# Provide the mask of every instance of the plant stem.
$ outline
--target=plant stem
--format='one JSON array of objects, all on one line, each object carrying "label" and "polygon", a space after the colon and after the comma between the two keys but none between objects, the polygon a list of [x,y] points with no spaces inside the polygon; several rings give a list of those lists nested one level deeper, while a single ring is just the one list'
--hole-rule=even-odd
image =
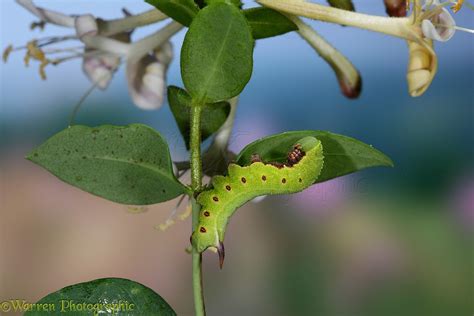
[{"label": "plant stem", "polygon": [[[202,177],[201,144],[201,116],[202,108],[198,105],[196,105],[191,108],[190,121],[190,145],[191,155],[190,159],[191,171],[191,188],[195,195],[200,192],[202,185]],[[192,251],[193,288],[195,311],[195,316],[205,316],[205,309],[202,282],[202,255],[193,248]],[[194,196],[192,199],[192,228],[194,232],[197,225],[200,208],[196,201]]]},{"label": "plant stem", "polygon": [[[193,248],[192,253],[192,264],[193,290],[195,311],[195,316],[205,316],[205,308],[203,292],[202,273],[202,255]],[[200,208],[195,199],[193,197],[192,202],[192,214],[193,230],[197,225],[197,219],[199,214]]]},{"label": "plant stem", "polygon": [[139,14],[117,19],[109,20],[98,20],[99,27],[101,35],[105,36],[109,36],[143,26],[158,22],[167,18],[167,16],[158,10],[154,9],[150,10]]},{"label": "plant stem", "polygon": [[376,16],[348,11],[331,7],[308,2],[301,0],[256,0],[262,5],[285,13],[317,20],[344,25],[351,26],[399,37],[410,40],[413,38],[412,32],[413,24],[412,17],[394,18]]}]

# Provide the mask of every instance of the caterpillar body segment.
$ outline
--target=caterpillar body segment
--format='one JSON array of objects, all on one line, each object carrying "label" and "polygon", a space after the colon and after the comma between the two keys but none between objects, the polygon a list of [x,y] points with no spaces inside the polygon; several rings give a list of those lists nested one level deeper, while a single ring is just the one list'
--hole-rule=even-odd
[{"label": "caterpillar body segment", "polygon": [[238,208],[250,200],[263,195],[286,194],[300,192],[313,184],[320,174],[323,164],[323,150],[321,142],[313,137],[305,137],[297,142],[289,153],[285,163],[266,163],[257,158],[249,166],[240,166],[236,164],[229,164],[227,176],[215,176],[212,181],[212,189],[204,191],[197,197],[197,201],[201,206],[198,225],[191,237],[192,244],[199,253],[210,247],[216,248],[219,254],[221,268],[224,260],[224,249],[223,242],[227,225],[229,219]]}]

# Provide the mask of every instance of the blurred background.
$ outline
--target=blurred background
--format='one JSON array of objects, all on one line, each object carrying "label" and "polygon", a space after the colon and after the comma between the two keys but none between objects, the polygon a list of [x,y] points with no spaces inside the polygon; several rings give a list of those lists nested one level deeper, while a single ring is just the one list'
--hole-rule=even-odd
[{"label": "blurred background", "polygon": [[[474,152],[473,102],[474,46],[473,36],[459,31],[447,44],[435,43],[440,64],[438,74],[427,93],[416,99],[409,97],[405,80],[408,50],[404,41],[347,27],[313,22],[313,26],[351,60],[363,75],[363,93],[354,101],[343,98],[331,69],[295,34],[258,41],[255,51],[255,69],[251,80],[241,96],[231,148],[237,152],[250,142],[263,136],[288,130],[322,129],[355,137],[380,149],[394,160],[396,168],[368,170],[321,184],[297,195],[266,198],[263,202],[246,204],[232,219],[226,238],[226,260],[223,271],[218,270],[217,256],[210,252],[204,255],[205,296],[209,315],[290,315],[465,316],[473,314]],[[164,232],[153,227],[166,221],[177,200],[137,210],[90,195],[64,183],[23,158],[27,152],[67,126],[74,106],[90,86],[81,69],[80,60],[47,69],[48,81],[40,80],[36,63],[25,69],[21,52],[10,55],[9,63],[1,65],[1,106],[0,301],[15,298],[36,301],[51,292],[71,284],[104,277],[128,278],[147,285],[165,298],[180,315],[193,315],[191,280],[191,257],[183,250],[189,245],[190,219],[179,221]],[[187,154],[171,113],[166,103],[159,111],[147,112],[135,108],[128,95],[123,67],[106,91],[94,91],[80,110],[75,122],[86,125],[143,123],[153,126],[169,140],[173,159],[182,161]],[[48,25],[43,32],[28,28],[34,17],[10,0],[1,0],[1,49],[12,43],[18,47],[39,36],[67,34],[72,31]],[[115,0],[89,1],[69,0],[65,1],[37,1],[43,6],[71,14],[90,13],[105,18],[119,17],[123,6],[135,14],[151,7],[139,0]],[[182,86],[179,73],[179,53],[184,31],[173,39],[175,57],[168,74],[168,83]],[[383,1],[355,1],[357,11],[385,15]],[[474,28],[473,12],[465,8],[455,16],[458,25]],[[133,34],[139,38],[151,30],[145,28]]]}]

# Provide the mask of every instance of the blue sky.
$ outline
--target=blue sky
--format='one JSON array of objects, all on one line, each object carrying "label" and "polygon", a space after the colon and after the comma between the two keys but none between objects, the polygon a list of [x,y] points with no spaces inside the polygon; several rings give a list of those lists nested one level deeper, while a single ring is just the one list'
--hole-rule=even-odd
[{"label": "blue sky", "polygon": [[[414,160],[425,161],[442,146],[442,156],[460,158],[463,163],[457,172],[463,172],[472,157],[473,133],[473,113],[474,39],[471,34],[459,32],[448,43],[435,43],[439,61],[439,72],[427,93],[419,98],[410,98],[405,81],[408,50],[405,41],[362,30],[319,22],[310,22],[316,29],[347,56],[360,71],[363,77],[363,93],[355,102],[342,97],[333,72],[296,33],[257,42],[255,53],[255,67],[251,81],[242,94],[236,124],[236,135],[252,135],[249,139],[290,129],[322,129],[349,135],[373,144],[402,162]],[[0,65],[2,117],[7,138],[37,143],[66,126],[73,107],[90,85],[82,72],[79,60],[47,69],[48,81],[42,81],[39,77],[36,63],[29,68],[24,67],[22,53],[12,54],[9,63]],[[127,94],[123,68],[121,69],[106,92],[95,91],[86,101],[78,117],[78,123],[93,125],[108,123],[123,124],[138,122],[149,124],[170,137],[178,133],[169,109],[165,106],[158,111],[144,112],[134,107]],[[1,0],[1,48],[9,44],[22,45],[34,37],[71,33],[71,31],[48,25],[43,33],[28,30],[34,17],[11,0]],[[142,1],[104,0],[99,1],[57,0],[53,1],[36,1],[43,6],[63,12],[78,14],[90,12],[100,17],[111,18],[120,16],[122,6],[133,12],[145,11],[151,7]],[[179,48],[184,35],[183,31],[173,39],[176,57],[169,70],[168,83],[182,86],[179,74]],[[383,1],[354,1],[357,9],[362,12],[384,15]],[[466,8],[455,16],[458,25],[474,28],[474,13]],[[184,157],[185,153],[180,140],[175,136],[176,151],[178,156]],[[134,33],[138,38],[157,26],[152,26]]]}]

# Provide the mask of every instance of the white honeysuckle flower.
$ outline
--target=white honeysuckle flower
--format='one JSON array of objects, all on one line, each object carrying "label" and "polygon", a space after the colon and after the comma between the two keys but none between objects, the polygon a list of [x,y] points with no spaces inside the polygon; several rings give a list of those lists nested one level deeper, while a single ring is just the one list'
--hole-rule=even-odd
[{"label": "white honeysuckle flower", "polygon": [[410,16],[393,18],[342,10],[328,6],[303,0],[257,0],[258,3],[264,6],[281,12],[287,15],[291,15],[348,26],[356,27],[367,30],[381,33],[404,39],[408,42],[410,56],[409,67],[407,75],[410,95],[414,97],[421,96],[429,87],[437,71],[438,65],[437,57],[433,47],[433,40],[446,41],[452,37],[456,29],[474,33],[474,30],[458,27],[445,7],[451,5],[453,12],[457,12],[463,4],[463,0],[442,2],[438,0],[406,0],[407,8],[412,3],[412,11]]},{"label": "white honeysuckle flower", "polygon": [[[113,76],[120,64],[121,60],[120,56],[110,53],[101,53],[96,55],[84,56],[82,69],[92,83],[93,82],[98,87],[103,90],[107,88]],[[83,15],[76,18],[75,25],[77,35],[81,40],[85,36],[94,36],[98,34],[99,30],[98,24],[96,18],[91,15]],[[130,36],[131,32],[124,32],[110,37],[125,43],[130,43]],[[85,47],[85,52],[97,52],[97,50]]]},{"label": "white honeysuckle flower", "polygon": [[[104,54],[96,56],[85,56],[83,60],[83,65],[82,67],[85,74],[86,74],[90,81],[97,85],[98,88],[105,90],[108,86],[120,64],[121,60],[120,58],[112,54]],[[86,49],[86,51],[94,51],[92,50]]]},{"label": "white honeysuckle flower", "polygon": [[134,103],[140,108],[146,110],[151,110],[160,108],[163,104],[166,88],[166,71],[172,59],[172,46],[170,42],[167,42],[154,51],[153,54],[148,54],[137,61],[131,60],[127,60],[127,65],[126,74],[128,83],[129,93]]},{"label": "white honeysuckle flower", "polygon": [[[136,105],[145,109],[157,109],[162,105],[164,97],[166,71],[172,57],[172,50],[169,39],[184,27],[176,22],[171,22],[160,29],[141,39],[131,43],[131,33],[135,28],[152,24],[168,17],[156,9],[150,10],[133,16],[124,10],[126,17],[112,20],[100,19],[91,14],[75,15],[69,15],[46,9],[35,5],[33,0],[15,0],[22,6],[39,18],[40,22],[34,24],[42,27],[48,23],[73,29],[75,34],[64,36],[55,36],[32,40],[22,47],[7,46],[2,58],[6,62],[10,53],[19,50],[26,50],[25,63],[27,67],[32,59],[40,61],[40,74],[42,79],[46,79],[45,67],[49,65],[58,65],[66,61],[78,58],[83,58],[82,68],[86,75],[95,85],[101,89],[107,88],[114,74],[120,65],[122,60],[126,60],[130,94]],[[61,44],[67,41],[80,41],[83,46],[60,48],[51,46]]]},{"label": "white honeysuckle flower", "polygon": [[[430,20],[422,20],[422,27],[423,35],[428,38],[441,42],[445,42],[452,38],[455,32],[455,21],[448,11],[443,8],[441,13]],[[433,22],[437,24],[439,26],[434,26]]]},{"label": "white honeysuckle flower", "polygon": [[445,42],[452,38],[455,32],[456,24],[454,19],[446,8],[442,7],[442,4],[437,0],[433,0],[429,1],[425,1],[424,10],[426,11],[439,8],[439,13],[433,15],[426,19],[423,19],[421,23],[422,32],[425,37],[436,41]]}]

